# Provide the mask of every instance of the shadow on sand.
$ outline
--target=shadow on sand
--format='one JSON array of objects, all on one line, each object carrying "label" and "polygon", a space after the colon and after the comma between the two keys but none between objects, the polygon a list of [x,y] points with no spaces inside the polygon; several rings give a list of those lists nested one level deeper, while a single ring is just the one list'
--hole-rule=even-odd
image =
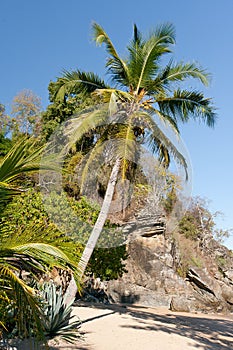
[{"label": "shadow on sand", "polygon": [[113,310],[112,312],[106,313],[100,316],[85,320],[85,322],[90,322],[101,317],[106,317],[114,313],[130,315],[137,323],[133,325],[122,325],[121,327],[132,329],[152,331],[155,332],[161,331],[170,334],[174,334],[182,336],[197,342],[196,348],[203,348],[206,350],[226,350],[233,349],[233,316],[225,317],[222,315],[215,314],[213,319],[209,316],[204,314],[192,315],[181,313],[174,313],[168,310],[166,314],[161,314],[155,309],[149,309],[145,307],[133,305],[124,305],[108,304],[110,305],[98,304],[93,305],[87,304],[83,304],[80,306],[86,306],[101,309]]}]

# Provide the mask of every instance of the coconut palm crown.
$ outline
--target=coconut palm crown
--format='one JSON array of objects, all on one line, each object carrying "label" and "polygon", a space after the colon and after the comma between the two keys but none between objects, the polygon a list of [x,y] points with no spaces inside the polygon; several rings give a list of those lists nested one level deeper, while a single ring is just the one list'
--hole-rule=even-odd
[{"label": "coconut palm crown", "polygon": [[172,59],[162,68],[161,63],[162,57],[172,52],[171,48],[175,43],[175,31],[172,24],[165,23],[158,27],[145,38],[134,24],[133,38],[127,47],[127,55],[124,59],[119,56],[116,49],[104,29],[95,22],[93,28],[94,39],[97,45],[105,44],[107,55],[106,67],[111,79],[111,87],[94,73],[77,70],[69,72],[65,71],[62,78],[58,79],[55,95],[56,100],[63,100],[74,94],[78,94],[84,97],[88,95],[97,96],[109,104],[108,116],[98,115],[90,113],[84,117],[83,122],[79,121],[75,138],[80,138],[88,131],[93,130],[99,125],[104,122],[109,115],[119,110],[119,105],[124,106],[123,102],[130,106],[124,120],[127,125],[123,133],[123,138],[127,135],[128,137],[145,136],[143,141],[150,146],[153,152],[157,152],[166,165],[170,163],[170,153],[186,167],[185,160],[175,147],[160,129],[153,116],[156,116],[179,134],[178,124],[187,122],[191,119],[198,119],[213,128],[216,118],[215,110],[210,99],[205,97],[201,91],[182,89],[180,83],[190,78],[198,79],[201,84],[208,85],[209,79],[209,74],[195,63],[175,63]]}]

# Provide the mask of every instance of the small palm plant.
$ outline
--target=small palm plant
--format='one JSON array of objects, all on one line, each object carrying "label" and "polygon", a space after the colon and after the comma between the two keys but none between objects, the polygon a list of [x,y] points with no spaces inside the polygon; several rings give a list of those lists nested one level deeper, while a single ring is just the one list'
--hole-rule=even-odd
[{"label": "small palm plant", "polygon": [[[78,284],[78,273],[74,269],[74,262],[60,249],[56,245],[44,243],[40,239],[40,235],[38,230],[37,240],[30,241],[30,230],[35,230],[35,227],[30,227],[21,232],[20,235],[5,229],[3,225],[0,225],[0,309],[2,312],[0,316],[0,321],[1,333],[7,336],[10,331],[12,326],[16,325],[18,337],[25,338],[33,336],[39,338],[44,338],[45,334],[43,321],[44,317],[39,298],[36,289],[30,286],[23,275],[28,275],[32,278],[37,278],[43,272],[48,272],[53,265],[65,269],[70,268],[74,273],[75,278]],[[43,148],[32,145],[31,141],[23,140],[15,146],[5,157],[0,165],[0,205],[4,206],[13,196],[21,193],[22,189],[14,185],[16,180],[24,173],[28,173],[43,168],[49,169],[49,165],[44,164],[41,168],[40,157]],[[33,329],[28,326],[31,323],[33,324]]]}]

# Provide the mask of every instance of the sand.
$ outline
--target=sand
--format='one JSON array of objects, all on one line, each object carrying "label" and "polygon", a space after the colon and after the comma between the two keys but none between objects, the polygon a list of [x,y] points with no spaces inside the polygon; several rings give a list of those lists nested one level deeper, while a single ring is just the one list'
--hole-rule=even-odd
[{"label": "sand", "polygon": [[136,305],[127,306],[113,305],[104,306],[100,304],[92,305],[85,304],[74,308],[74,314],[79,316],[83,323],[80,330],[83,336],[83,340],[79,340],[74,344],[70,345],[62,342],[50,349],[56,349],[67,350],[71,349],[88,350],[182,350],[191,349],[200,350],[233,349],[233,315],[209,314],[175,313],[163,308],[149,308]]}]

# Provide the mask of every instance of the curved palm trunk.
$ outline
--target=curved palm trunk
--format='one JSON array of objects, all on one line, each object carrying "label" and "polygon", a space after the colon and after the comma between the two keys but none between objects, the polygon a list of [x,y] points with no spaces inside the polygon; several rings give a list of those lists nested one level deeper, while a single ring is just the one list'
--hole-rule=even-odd
[{"label": "curved palm trunk", "polygon": [[[115,163],[112,170],[108,183],[103,203],[97,220],[92,231],[85,248],[83,252],[82,256],[78,265],[78,269],[80,272],[80,277],[82,277],[85,271],[87,265],[90,259],[104,225],[107,218],[112,200],[119,171],[121,162],[119,158],[118,158]],[[70,283],[65,294],[65,303],[68,304],[74,299],[77,292],[77,286],[73,277]]]}]

